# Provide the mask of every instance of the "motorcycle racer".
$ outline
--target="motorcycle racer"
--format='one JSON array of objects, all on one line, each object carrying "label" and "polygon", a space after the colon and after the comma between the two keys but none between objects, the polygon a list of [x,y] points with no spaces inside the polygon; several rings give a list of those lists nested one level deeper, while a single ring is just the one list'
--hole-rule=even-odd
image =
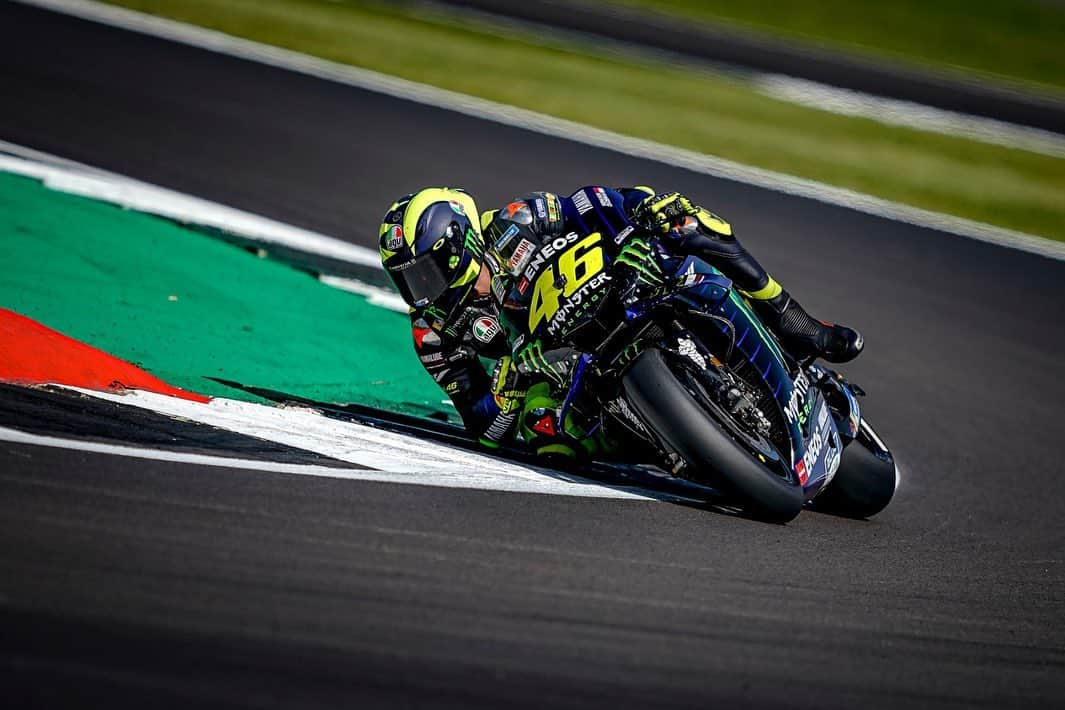
[{"label": "motorcycle racer", "polygon": [[[388,209],[379,232],[382,263],[410,310],[415,349],[424,367],[453,402],[467,429],[488,445],[497,445],[511,435],[525,400],[529,377],[520,375],[499,319],[499,307],[510,287],[523,288],[522,273],[540,244],[573,231],[583,234],[599,231],[614,250],[610,256],[639,282],[653,284],[662,279],[653,249],[702,258],[730,278],[796,359],[822,358],[837,363],[855,358],[863,348],[862,336],[852,329],[814,319],[781,287],[737,240],[729,223],[678,193],[656,193],[648,187],[614,188],[587,186],[564,198],[549,192],[533,192],[478,217],[473,197],[458,189],[428,188],[401,198]],[[555,375],[551,358],[538,351],[538,357],[518,357],[527,371],[530,364],[543,379]],[[494,374],[490,378],[478,358],[497,360]]]}]

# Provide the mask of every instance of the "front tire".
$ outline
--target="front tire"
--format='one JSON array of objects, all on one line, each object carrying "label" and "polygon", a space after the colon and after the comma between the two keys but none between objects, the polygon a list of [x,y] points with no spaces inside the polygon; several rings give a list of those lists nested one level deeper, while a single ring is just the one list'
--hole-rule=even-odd
[{"label": "front tire", "polygon": [[630,405],[671,451],[676,452],[698,473],[691,478],[722,487],[741,499],[747,512],[761,519],[781,523],[794,519],[801,511],[804,501],[803,489],[793,473],[786,478],[758,462],[749,451],[726,432],[675,376],[662,353],[656,348],[640,354],[622,380],[623,391]]}]

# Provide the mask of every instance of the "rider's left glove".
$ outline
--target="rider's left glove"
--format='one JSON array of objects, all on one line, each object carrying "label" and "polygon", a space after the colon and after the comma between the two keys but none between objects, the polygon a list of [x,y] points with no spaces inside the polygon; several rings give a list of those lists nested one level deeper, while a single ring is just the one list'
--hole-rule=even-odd
[{"label": "rider's left glove", "polygon": [[662,193],[644,199],[633,211],[633,219],[647,230],[664,234],[675,229],[684,230],[686,225],[694,224],[692,217],[705,232],[726,236],[732,236],[732,230],[729,224],[708,210],[695,204],[687,197],[675,192],[670,193]]},{"label": "rider's left glove", "polygon": [[676,192],[658,194],[646,198],[638,204],[633,213],[633,218],[639,225],[652,232],[665,233],[670,230],[678,219],[687,216],[698,216],[699,208],[692,203],[689,198]]}]

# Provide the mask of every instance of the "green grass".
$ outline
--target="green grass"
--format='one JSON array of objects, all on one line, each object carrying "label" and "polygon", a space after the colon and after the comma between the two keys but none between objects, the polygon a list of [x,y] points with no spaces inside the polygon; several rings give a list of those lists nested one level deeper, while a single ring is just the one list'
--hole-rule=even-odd
[{"label": "green grass", "polygon": [[754,0],[610,0],[615,4],[720,24],[731,24],[750,30],[912,63],[965,72],[976,72],[1012,82],[1021,82],[1056,91],[1065,90],[1065,3],[1044,0]]},{"label": "green grass", "polygon": [[307,0],[120,0],[117,4],[217,29],[228,33],[629,134],[689,148],[741,162],[846,187],[886,198],[1065,241],[1065,160],[950,137],[885,126],[870,120],[849,118],[770,99],[735,81],[645,62],[625,61],[583,50],[538,44],[492,28],[452,22],[444,17],[372,4]]}]

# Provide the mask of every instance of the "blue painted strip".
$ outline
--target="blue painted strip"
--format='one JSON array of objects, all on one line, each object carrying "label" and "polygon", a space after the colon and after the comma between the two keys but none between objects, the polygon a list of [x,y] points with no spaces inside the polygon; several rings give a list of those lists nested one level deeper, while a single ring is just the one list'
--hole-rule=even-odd
[{"label": "blue painted strip", "polygon": [[746,328],[743,333],[743,334],[736,344],[736,346],[738,349],[745,339],[747,334],[748,334],[750,329]]}]

